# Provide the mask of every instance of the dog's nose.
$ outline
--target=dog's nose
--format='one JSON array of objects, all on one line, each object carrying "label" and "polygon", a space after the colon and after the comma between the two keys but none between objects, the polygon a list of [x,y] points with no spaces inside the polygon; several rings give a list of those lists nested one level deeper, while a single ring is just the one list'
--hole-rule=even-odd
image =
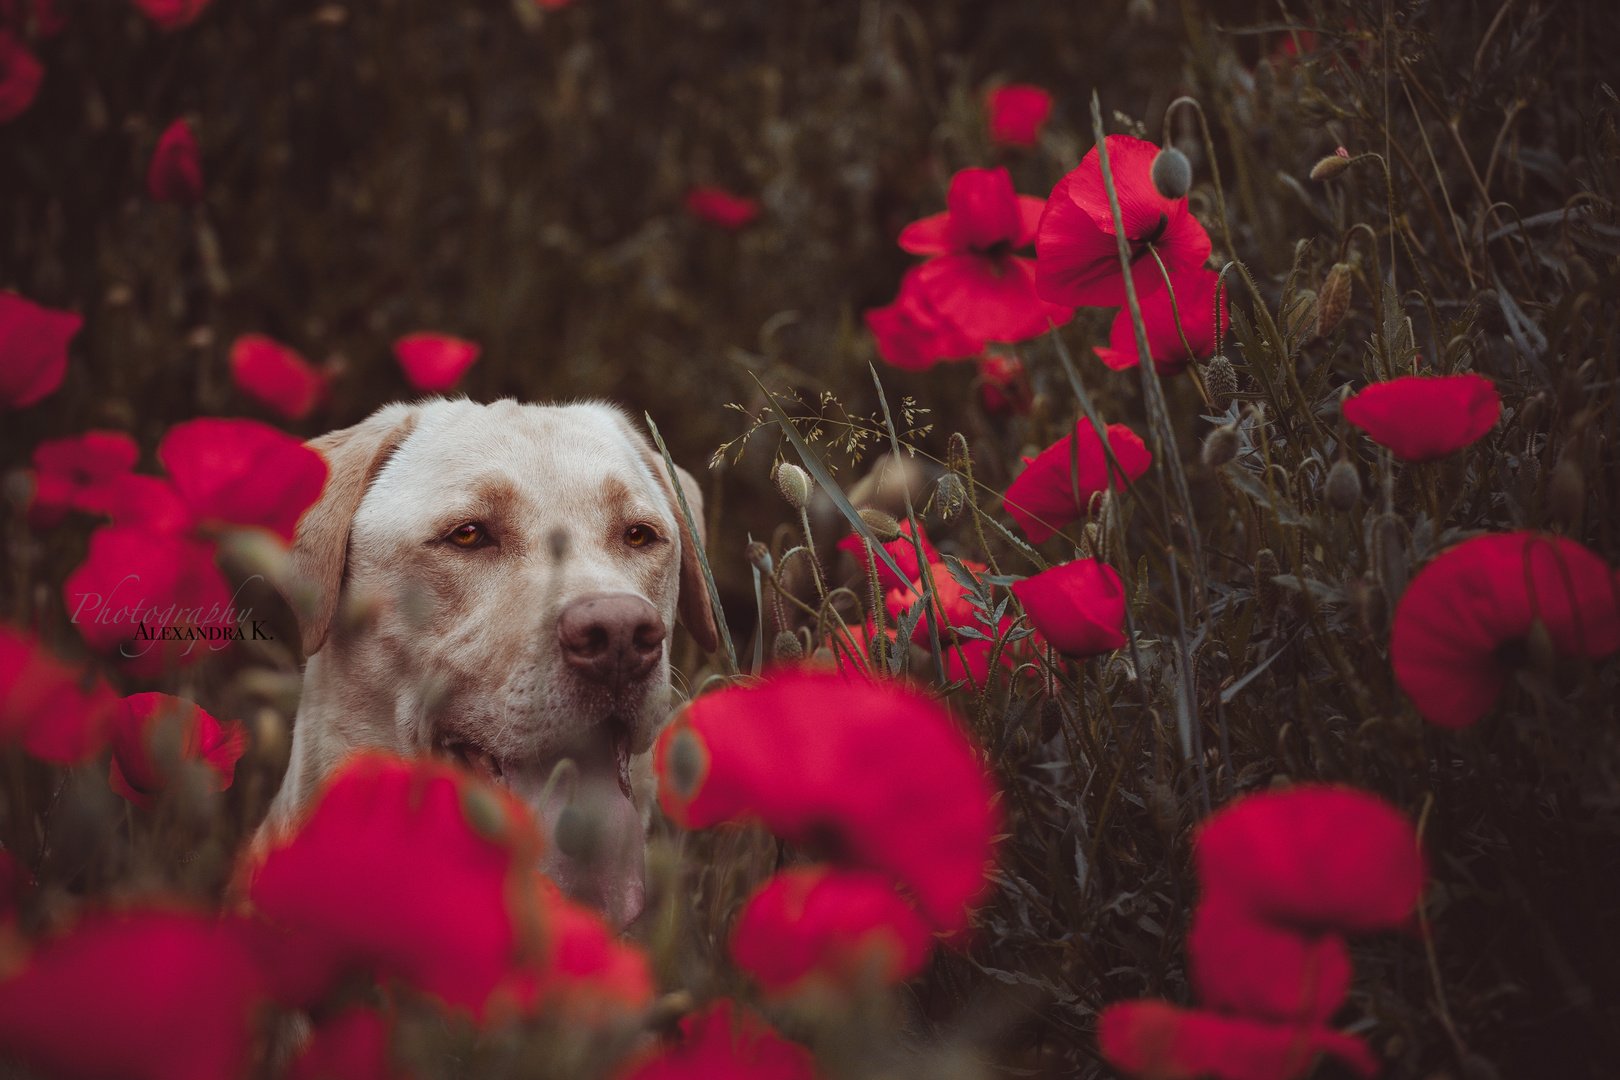
[{"label": "dog's nose", "polygon": [[627,592],[583,597],[570,602],[559,615],[558,632],[562,653],[566,661],[586,678],[610,687],[623,686],[649,674],[661,657],[665,630],[659,611],[643,598]]}]

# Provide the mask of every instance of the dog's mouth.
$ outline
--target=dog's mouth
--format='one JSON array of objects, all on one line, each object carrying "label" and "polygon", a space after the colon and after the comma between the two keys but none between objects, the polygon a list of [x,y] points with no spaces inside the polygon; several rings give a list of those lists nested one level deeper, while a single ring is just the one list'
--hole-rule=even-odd
[{"label": "dog's mouth", "polygon": [[568,895],[597,909],[616,928],[623,929],[638,917],[644,905],[643,826],[634,802],[631,772],[631,725],[611,717],[561,753],[528,757],[506,757],[456,735],[446,736],[437,743],[440,753],[491,782],[506,787],[530,808],[548,841],[540,868]]}]

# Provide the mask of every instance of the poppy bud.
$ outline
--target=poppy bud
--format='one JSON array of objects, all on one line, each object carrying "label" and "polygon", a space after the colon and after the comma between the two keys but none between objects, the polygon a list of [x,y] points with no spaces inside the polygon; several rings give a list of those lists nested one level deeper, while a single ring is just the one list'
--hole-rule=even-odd
[{"label": "poppy bud", "polygon": [[745,555],[750,564],[756,569],[767,576],[772,574],[774,566],[773,560],[768,547],[760,541],[752,541],[745,547]]},{"label": "poppy bud", "polygon": [[1240,445],[1240,438],[1235,424],[1226,424],[1212,430],[1205,438],[1202,448],[1202,460],[1207,467],[1215,468],[1225,464],[1235,457]]},{"label": "poppy bud", "polygon": [[1349,263],[1338,262],[1328,272],[1319,296],[1317,306],[1316,333],[1318,337],[1326,337],[1341,323],[1348,309],[1351,297],[1351,267]]},{"label": "poppy bud", "polygon": [[[506,817],[501,806],[494,796],[481,785],[466,785],[462,792],[463,809],[468,822],[477,833],[489,839],[499,839],[504,835],[507,823]],[[559,831],[562,826],[559,818]]]},{"label": "poppy bud", "polygon": [[791,631],[783,630],[777,633],[772,645],[772,654],[774,659],[779,662],[790,662],[802,659],[804,651],[799,639]]},{"label": "poppy bud", "polygon": [[1154,159],[1151,168],[1152,181],[1159,194],[1168,199],[1179,199],[1185,196],[1190,188],[1192,176],[1190,162],[1179,149],[1171,146],[1161,149]]},{"label": "poppy bud", "polygon": [[1540,617],[1532,620],[1524,639],[1525,651],[1530,668],[1545,680],[1550,681],[1555,677],[1557,658],[1556,649],[1547,626]]},{"label": "poppy bud", "polygon": [[795,510],[803,510],[808,505],[812,490],[812,482],[805,470],[800,467],[787,462],[779,462],[773,473],[773,480],[784,498]]},{"label": "poppy bud", "polygon": [[959,432],[954,432],[948,442],[947,464],[950,469],[957,472],[964,472],[969,470],[971,462],[968,444],[964,436]]},{"label": "poppy bud", "polygon": [[1571,456],[1566,453],[1561,455],[1549,478],[1547,494],[1547,507],[1550,519],[1556,524],[1571,529],[1578,524],[1586,501],[1586,485],[1580,470]]},{"label": "poppy bud", "polygon": [[1205,386],[1214,408],[1221,411],[1225,410],[1232,396],[1238,389],[1236,372],[1230,362],[1222,355],[1215,355],[1204,368],[1204,376]]},{"label": "poppy bud", "polygon": [[826,646],[820,646],[815,649],[810,658],[809,665],[813,668],[818,668],[829,672],[838,670],[838,659],[831,649]]},{"label": "poppy bud", "polygon": [[1285,329],[1290,338],[1298,340],[1308,336],[1308,329],[1316,317],[1317,309],[1317,295],[1314,290],[1300,289],[1293,294],[1293,302],[1284,319]]},{"label": "poppy bud", "polygon": [[554,830],[554,837],[557,847],[565,855],[580,862],[587,862],[594,858],[600,846],[601,834],[600,823],[595,815],[588,813],[577,805],[571,804],[563,809],[558,816]]},{"label": "poppy bud", "polygon": [[937,496],[941,518],[947,522],[952,522],[960,516],[966,503],[966,489],[961,479],[954,473],[946,473],[939,480],[937,486]]},{"label": "poppy bud", "polygon": [[1349,512],[1356,506],[1361,494],[1361,482],[1355,466],[1349,460],[1341,460],[1332,467],[1323,485],[1323,494],[1329,505],[1342,512]]},{"label": "poppy bud", "polygon": [[889,543],[899,538],[900,530],[897,521],[890,515],[880,510],[868,508],[857,511],[861,520],[881,543]]},{"label": "poppy bud", "polygon": [[1049,697],[1042,700],[1039,714],[1040,730],[1040,738],[1043,743],[1048,742],[1057,735],[1061,728],[1063,720],[1063,709],[1060,699]]},{"label": "poppy bud", "polygon": [[1281,587],[1272,579],[1281,572],[1277,558],[1270,548],[1260,549],[1256,555],[1254,564],[1255,590],[1259,613],[1265,619],[1270,620],[1275,614],[1281,600]]},{"label": "poppy bud", "polygon": [[1327,181],[1335,178],[1343,173],[1350,167],[1351,161],[1347,156],[1333,154],[1322,158],[1313,167],[1310,172],[1310,179],[1317,181]]},{"label": "poppy bud", "polygon": [[705,771],[705,751],[697,735],[687,728],[676,731],[669,745],[665,762],[664,776],[670,783],[675,794],[682,799],[689,799],[695,794]]}]

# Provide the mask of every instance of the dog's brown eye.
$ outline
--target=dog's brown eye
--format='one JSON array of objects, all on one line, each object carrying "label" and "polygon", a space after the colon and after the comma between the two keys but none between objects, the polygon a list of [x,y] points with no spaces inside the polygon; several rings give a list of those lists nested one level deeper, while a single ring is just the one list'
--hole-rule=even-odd
[{"label": "dog's brown eye", "polygon": [[459,526],[449,534],[448,539],[455,545],[462,548],[474,548],[486,541],[487,535],[485,528],[480,523],[472,522]]},{"label": "dog's brown eye", "polygon": [[657,538],[656,532],[647,525],[633,525],[627,529],[624,538],[626,543],[634,547],[644,546]]}]

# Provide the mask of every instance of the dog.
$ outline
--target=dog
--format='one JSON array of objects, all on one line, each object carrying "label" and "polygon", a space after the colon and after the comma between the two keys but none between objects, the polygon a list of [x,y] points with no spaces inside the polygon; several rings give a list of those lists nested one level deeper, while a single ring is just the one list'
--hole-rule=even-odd
[{"label": "dog", "polygon": [[620,410],[604,403],[549,405],[438,399],[383,407],[363,422],[310,441],[330,465],[326,488],[295,529],[282,588],[296,614],[307,663],[285,779],[270,808],[266,832],[291,827],[345,756],[365,749],[448,756],[512,791],[528,805],[548,838],[542,869],[568,894],[596,908],[618,929],[633,923],[644,907],[643,842],[654,786],[648,750],[671,705],[669,644],[677,616],[705,652],[717,648],[716,622],[699,564],[703,497],[692,475],[676,469],[698,535],[689,530],[663,459]]}]

